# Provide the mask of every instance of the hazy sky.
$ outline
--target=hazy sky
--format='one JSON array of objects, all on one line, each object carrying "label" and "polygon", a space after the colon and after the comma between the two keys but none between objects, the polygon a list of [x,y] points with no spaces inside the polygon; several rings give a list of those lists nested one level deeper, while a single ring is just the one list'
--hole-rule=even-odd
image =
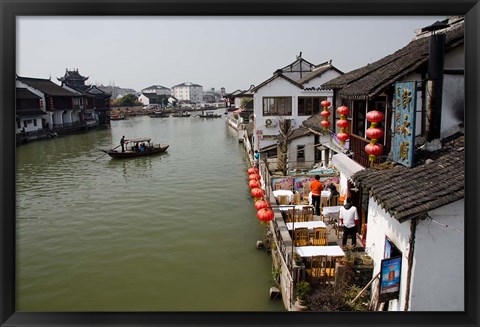
[{"label": "hazy sky", "polygon": [[17,74],[24,77],[51,78],[54,82],[59,83],[56,78],[64,75],[66,70],[78,69],[81,74],[89,77],[87,84],[114,85],[124,88],[132,88],[138,91],[152,85],[170,87],[185,82],[201,84],[205,89],[225,87],[227,92],[248,89],[252,84],[257,85],[271,77],[274,71],[293,62],[301,51],[302,57],[314,65],[333,59],[332,64],[343,72],[347,72],[377,60],[401,48],[412,40],[415,29],[427,26],[446,17],[428,16],[381,17],[335,17],[331,16],[291,17],[132,17],[17,17]]}]

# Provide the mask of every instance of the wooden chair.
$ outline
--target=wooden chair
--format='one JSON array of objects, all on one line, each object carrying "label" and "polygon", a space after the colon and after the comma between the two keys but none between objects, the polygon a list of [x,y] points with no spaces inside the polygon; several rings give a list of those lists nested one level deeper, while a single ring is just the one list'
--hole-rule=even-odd
[{"label": "wooden chair", "polygon": [[300,194],[299,192],[296,192],[293,197],[293,204],[295,205],[299,205],[301,201]]},{"label": "wooden chair", "polygon": [[336,259],[335,257],[319,256],[314,256],[311,260],[311,265],[310,269],[306,269],[307,274],[315,281],[319,281],[322,283],[334,283],[335,279],[335,263]]},{"label": "wooden chair", "polygon": [[297,246],[307,246],[309,242],[309,232],[308,228],[304,227],[306,228],[299,228],[295,229],[293,234],[294,236],[294,245]]},{"label": "wooden chair", "polygon": [[309,194],[311,190],[310,191],[310,186],[311,182],[304,182],[303,185],[303,198],[308,200]]},{"label": "wooden chair", "polygon": [[326,227],[315,227],[313,233],[313,237],[311,240],[311,245],[320,246],[327,246],[328,244],[328,231]]},{"label": "wooden chair", "polygon": [[297,222],[301,222],[302,220],[302,211],[301,209],[293,208],[288,208],[287,211],[287,222],[293,222],[293,221]]},{"label": "wooden chair", "polygon": [[302,212],[303,221],[307,222],[309,221],[313,221],[314,219],[314,208],[310,206],[306,207],[303,207]]},{"label": "wooden chair", "polygon": [[339,195],[335,195],[337,196],[332,196],[330,201],[330,205],[333,206],[338,206],[339,199]]},{"label": "wooden chair", "polygon": [[277,198],[279,205],[286,205],[290,204],[289,198],[291,197],[288,195],[278,195],[278,198]]}]

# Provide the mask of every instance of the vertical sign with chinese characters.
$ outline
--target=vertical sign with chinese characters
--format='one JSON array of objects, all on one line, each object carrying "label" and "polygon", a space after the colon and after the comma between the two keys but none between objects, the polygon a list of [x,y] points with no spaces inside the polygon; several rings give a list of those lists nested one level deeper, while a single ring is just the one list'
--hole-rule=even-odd
[{"label": "vertical sign with chinese characters", "polygon": [[394,104],[395,108],[394,121],[393,154],[393,160],[407,167],[412,167],[414,164],[414,155],[415,127],[416,105],[416,86],[415,82],[397,82],[395,85],[395,93]]}]

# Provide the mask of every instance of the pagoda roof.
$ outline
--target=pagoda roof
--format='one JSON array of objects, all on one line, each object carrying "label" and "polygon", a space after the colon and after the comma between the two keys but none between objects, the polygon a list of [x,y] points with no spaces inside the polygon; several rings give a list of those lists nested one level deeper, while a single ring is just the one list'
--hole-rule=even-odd
[{"label": "pagoda roof", "polygon": [[86,77],[79,74],[78,69],[74,70],[70,70],[66,69],[66,72],[64,76],[56,79],[63,82],[66,81],[74,81],[72,80],[79,81],[84,81],[88,80],[89,77]]}]

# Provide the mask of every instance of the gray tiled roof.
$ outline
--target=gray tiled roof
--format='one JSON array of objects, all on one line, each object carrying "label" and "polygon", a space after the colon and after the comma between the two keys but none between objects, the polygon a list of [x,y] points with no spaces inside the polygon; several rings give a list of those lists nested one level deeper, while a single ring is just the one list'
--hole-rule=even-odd
[{"label": "gray tiled roof", "polygon": [[48,95],[53,96],[59,96],[78,97],[78,95],[52,82],[51,80],[47,79],[32,78],[24,77],[17,76],[17,79],[22,82]]},{"label": "gray tiled roof", "polygon": [[[342,75],[322,84],[323,88],[341,89],[338,93],[342,98],[353,99],[361,99],[374,96],[392,84],[397,80],[401,79],[409,73],[417,69],[428,62],[429,50],[429,37],[424,37],[412,41],[407,45],[394,53],[363,67]],[[445,52],[464,43],[464,25],[460,23],[460,26],[446,32],[446,43]]]},{"label": "gray tiled roof", "polygon": [[[414,156],[418,162],[417,166],[410,168],[399,165],[393,167],[382,164],[377,167],[368,168],[355,173],[352,177],[353,182],[361,184],[364,189],[369,190],[372,197],[393,217],[401,222],[410,219],[423,216],[429,211],[464,198],[464,184],[465,180],[464,159],[464,134],[457,134],[452,137],[442,141],[443,145],[441,149],[433,152],[417,151]],[[430,163],[425,163],[428,159],[434,160]]]}]

